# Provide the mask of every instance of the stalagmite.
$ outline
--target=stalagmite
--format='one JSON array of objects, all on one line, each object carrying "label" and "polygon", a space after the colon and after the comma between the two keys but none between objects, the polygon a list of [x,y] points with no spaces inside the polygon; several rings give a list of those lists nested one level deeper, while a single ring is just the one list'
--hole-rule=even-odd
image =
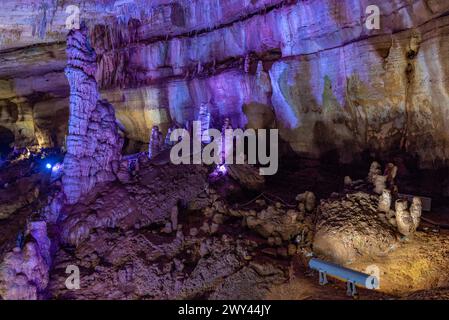
[{"label": "stalagmite", "polygon": [[311,212],[315,209],[316,205],[316,197],[314,193],[309,191],[304,192],[304,193],[297,195],[296,200],[300,202],[299,203],[304,205],[304,210],[308,211],[306,212]]},{"label": "stalagmite", "polygon": [[151,160],[153,158],[162,151],[164,143],[163,135],[160,131],[158,126],[153,126],[151,133],[149,145],[149,153],[148,155]]},{"label": "stalagmite", "polygon": [[413,220],[413,222],[416,229],[419,225],[421,220],[422,210],[422,205],[421,198],[417,197],[413,197],[412,203],[410,209],[410,214]]},{"label": "stalagmite", "polygon": [[379,199],[378,211],[386,213],[389,213],[391,206],[391,201],[392,201],[391,197],[391,193],[388,189],[384,189]]},{"label": "stalagmite", "polygon": [[36,221],[30,223],[26,232],[26,239],[29,239],[23,245],[23,247],[16,247],[13,251],[6,254],[0,265],[0,295],[3,299],[10,300],[36,300],[46,288],[49,280],[49,269],[51,265],[50,250],[51,243],[47,233],[47,224],[43,221]]},{"label": "stalagmite", "polygon": [[387,176],[379,175],[374,175],[373,178],[374,189],[373,191],[378,194],[382,194],[386,187],[386,184]]},{"label": "stalagmite", "polygon": [[396,217],[396,221],[398,230],[401,234],[405,236],[409,236],[413,234],[416,230],[416,226],[410,213],[408,210],[408,204],[407,200],[398,199],[395,204]]},{"label": "stalagmite", "polygon": [[381,167],[379,163],[375,161],[371,164],[369,171],[368,176],[367,178],[368,182],[373,183],[375,182],[375,176],[377,176],[381,174]]},{"label": "stalagmite", "polygon": [[71,30],[67,39],[67,66],[65,71],[70,87],[70,106],[69,133],[67,139],[67,153],[64,160],[63,190],[68,203],[73,204],[77,202],[80,197],[88,193],[99,182],[111,181],[116,179],[113,168],[113,163],[120,161],[123,141],[119,134],[116,122],[114,108],[106,100],[100,100],[95,75],[97,68],[96,55],[89,43],[87,28],[83,25],[80,30]]},{"label": "stalagmite", "polygon": [[232,149],[231,149],[233,145],[232,141],[227,141],[226,136],[226,130],[233,129],[229,118],[224,118],[224,123],[222,127],[222,163],[226,163],[226,157],[227,155],[232,156]]},{"label": "stalagmite", "polygon": [[263,62],[260,60],[259,60],[257,65],[256,76],[257,80],[260,80],[261,77],[263,72],[264,72],[263,67]]},{"label": "stalagmite", "polygon": [[[171,137],[172,132],[177,129],[180,129],[180,127],[178,124],[174,123],[173,125],[169,127],[166,135],[164,143],[164,147],[169,148],[170,148],[177,143],[175,141],[171,141],[170,137]],[[179,138],[179,140],[181,139],[183,138]]]},{"label": "stalagmite", "polygon": [[384,176],[386,176],[386,181],[387,187],[394,191],[395,188],[395,180],[397,173],[398,167],[391,163],[388,163],[386,167],[384,172]]},{"label": "stalagmite", "polygon": [[171,225],[173,230],[176,230],[178,225],[178,212],[179,214],[178,207],[176,206],[174,206],[171,211],[170,219],[171,221]]},{"label": "stalagmite", "polygon": [[245,57],[244,64],[244,69],[245,73],[249,73],[250,69],[250,65],[251,59],[250,61],[250,56],[248,53]]},{"label": "stalagmite", "polygon": [[346,186],[350,186],[353,182],[351,178],[352,177],[346,176],[344,178],[344,185]]}]

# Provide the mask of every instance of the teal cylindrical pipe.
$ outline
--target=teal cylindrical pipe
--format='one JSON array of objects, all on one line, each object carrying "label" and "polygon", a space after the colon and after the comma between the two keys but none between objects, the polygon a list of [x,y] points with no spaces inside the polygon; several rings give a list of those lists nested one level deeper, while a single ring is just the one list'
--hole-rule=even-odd
[{"label": "teal cylindrical pipe", "polygon": [[379,285],[379,281],[377,277],[373,275],[370,275],[347,268],[341,266],[336,264],[313,258],[309,262],[309,267],[312,269],[323,272],[330,276],[346,281],[350,281],[357,285],[364,287],[368,289],[376,289]]}]

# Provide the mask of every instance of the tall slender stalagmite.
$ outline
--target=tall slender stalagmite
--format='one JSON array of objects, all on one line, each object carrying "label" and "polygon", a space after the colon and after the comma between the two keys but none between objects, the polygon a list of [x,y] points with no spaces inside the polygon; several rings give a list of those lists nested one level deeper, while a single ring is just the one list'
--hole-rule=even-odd
[{"label": "tall slender stalagmite", "polygon": [[99,100],[99,94],[95,77],[97,67],[96,54],[89,42],[87,28],[83,25],[80,30],[73,30],[69,33],[67,41],[67,53],[68,61],[65,73],[70,85],[70,105],[69,134],[67,138],[67,152],[64,162],[64,173],[63,182],[64,192],[68,203],[72,204],[77,202],[81,196],[89,192],[98,182],[111,181],[115,179],[113,167],[117,166],[121,156],[122,139],[119,134],[113,107],[106,100]]}]

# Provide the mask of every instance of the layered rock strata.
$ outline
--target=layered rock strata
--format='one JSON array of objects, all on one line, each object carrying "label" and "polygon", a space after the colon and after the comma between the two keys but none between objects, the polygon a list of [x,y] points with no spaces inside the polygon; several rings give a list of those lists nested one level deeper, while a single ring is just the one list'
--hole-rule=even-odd
[{"label": "layered rock strata", "polygon": [[[98,54],[99,68],[96,75],[104,94],[115,107],[117,116],[125,127],[128,139],[146,144],[150,129],[157,124],[165,132],[173,119],[181,123],[198,118],[199,107],[204,103],[210,104],[211,125],[217,127],[225,117],[231,118],[234,126],[243,126],[248,122],[241,109],[248,106],[273,110],[282,136],[296,152],[318,156],[331,152],[337,153],[342,162],[349,162],[366,149],[383,156],[400,149],[418,157],[421,167],[445,166],[449,157],[447,147],[447,107],[448,101],[446,56],[447,48],[449,4],[445,1],[372,1],[381,11],[381,29],[371,31],[365,27],[367,2],[350,0],[336,2],[328,0],[296,1],[273,0],[232,2],[222,1],[209,2],[205,0],[169,2],[163,0],[151,2],[137,1],[116,5],[114,1],[104,1],[101,5],[85,4],[82,15],[92,29],[90,37]],[[32,111],[35,99],[49,101],[56,107],[64,103],[64,77],[60,77],[65,59],[60,51],[66,15],[62,7],[50,5],[47,10],[55,19],[35,25],[46,26],[33,37],[24,20],[17,18],[21,34],[5,33],[4,51],[0,56],[17,66],[27,66],[27,73],[17,74],[22,68],[0,67],[0,76],[5,79],[0,95],[10,110],[12,102],[23,116],[16,117],[9,112],[7,126],[19,141],[34,141],[37,130],[45,131],[45,124],[33,126],[34,117],[39,118],[42,108]],[[15,12],[16,17],[25,16],[22,9],[11,7],[7,1],[6,8]],[[32,43],[39,45],[31,56],[23,54]],[[43,10],[35,10],[35,20],[42,22]],[[41,73],[55,86],[45,85]],[[55,57],[48,60],[47,53]]]}]

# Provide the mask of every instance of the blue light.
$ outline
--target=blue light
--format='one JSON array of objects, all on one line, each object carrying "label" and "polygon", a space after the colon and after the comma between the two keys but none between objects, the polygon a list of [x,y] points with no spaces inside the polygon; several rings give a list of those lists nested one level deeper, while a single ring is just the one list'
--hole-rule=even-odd
[{"label": "blue light", "polygon": [[53,166],[49,163],[47,163],[46,166],[47,169],[51,169],[52,167]]}]

